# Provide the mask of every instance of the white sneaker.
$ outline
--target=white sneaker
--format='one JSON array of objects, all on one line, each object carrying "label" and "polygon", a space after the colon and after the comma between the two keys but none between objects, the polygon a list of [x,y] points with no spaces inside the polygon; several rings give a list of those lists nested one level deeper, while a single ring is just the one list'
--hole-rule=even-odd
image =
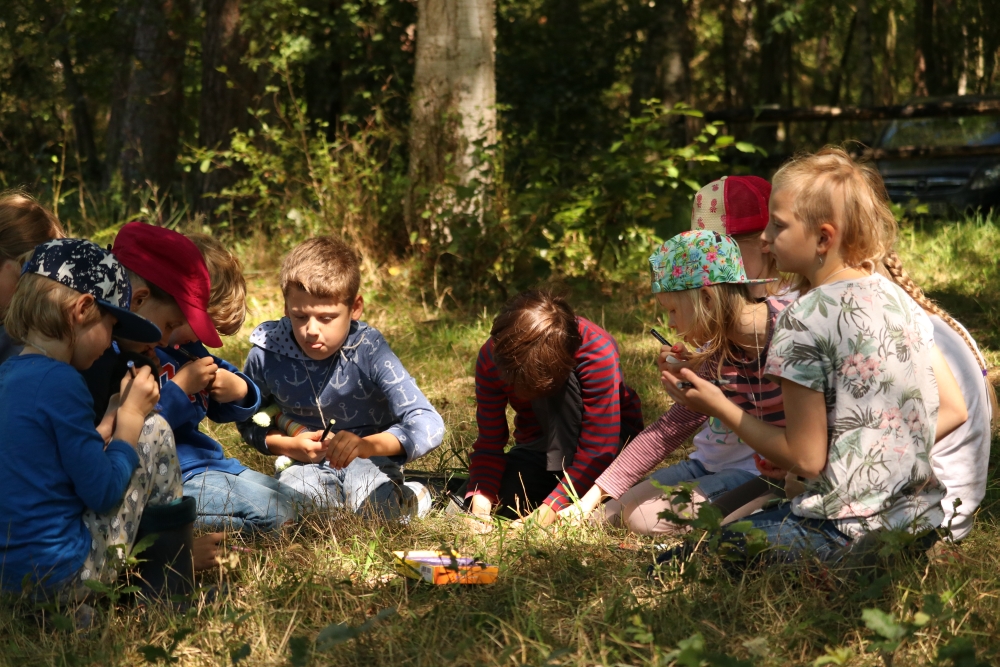
[{"label": "white sneaker", "polygon": [[419,518],[424,518],[429,514],[432,507],[433,498],[429,489],[419,482],[413,481],[407,481],[402,485],[412,491],[413,497],[408,500],[411,505],[410,515]]}]

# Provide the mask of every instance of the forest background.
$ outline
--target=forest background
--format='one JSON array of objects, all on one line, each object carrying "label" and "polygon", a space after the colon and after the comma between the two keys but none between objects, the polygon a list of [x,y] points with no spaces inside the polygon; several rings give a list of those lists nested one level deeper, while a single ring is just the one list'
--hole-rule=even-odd
[{"label": "forest background", "polygon": [[881,127],[876,122],[706,125],[699,111],[756,106],[887,105],[917,96],[997,92],[1000,31],[994,0],[499,0],[428,0],[421,4],[400,0],[7,0],[0,11],[0,187],[23,186],[43,200],[76,232],[89,235],[138,217],[168,225],[199,225],[239,241],[260,233],[285,247],[316,231],[343,232],[360,245],[374,265],[388,267],[414,261],[422,278],[436,278],[435,301],[450,287],[457,301],[502,298],[551,274],[616,279],[636,275],[652,240],[682,230],[692,186],[726,172],[767,173],[791,152],[849,140],[870,146]]},{"label": "forest background", "polygon": [[[858,151],[878,136],[880,123],[719,124],[704,121],[705,111],[762,106],[889,105],[924,96],[998,93],[1000,34],[996,0],[419,0],[8,0],[0,3],[0,188],[22,187],[54,210],[72,233],[109,243],[120,225],[134,219],[214,234],[235,249],[248,269],[250,317],[242,334],[226,341],[222,356],[240,364],[252,325],[282,314],[275,269],[290,246],[317,233],[339,233],[358,245],[365,257],[366,318],[381,329],[447,422],[446,442],[420,466],[433,471],[462,471],[475,436],[472,366],[500,302],[522,288],[549,284],[569,293],[579,312],[608,328],[621,344],[625,375],[643,397],[647,423],[669,408],[651,363],[656,346],[644,330],[662,324],[648,290],[646,258],[656,242],[688,227],[693,189],[724,173],[769,174],[786,155],[836,142]],[[473,536],[442,516],[407,526],[315,516],[284,537],[247,543],[201,581],[223,592],[185,612],[120,604],[112,589],[90,633],[73,633],[64,612],[0,604],[0,664],[175,664],[760,665],[991,664],[1000,654],[997,509],[1000,492],[992,481],[971,538],[931,560],[894,556],[873,569],[776,568],[733,580],[710,562],[648,580],[656,541],[592,527],[547,534]],[[917,281],[971,329],[994,366],[1000,359],[1000,296],[995,288],[1000,227],[992,216],[934,221],[899,206],[900,252]],[[492,587],[459,591],[407,586],[391,574],[391,550],[452,545],[501,566],[501,580]],[[232,428],[206,425],[232,455],[265,472],[271,462],[247,451]]]}]

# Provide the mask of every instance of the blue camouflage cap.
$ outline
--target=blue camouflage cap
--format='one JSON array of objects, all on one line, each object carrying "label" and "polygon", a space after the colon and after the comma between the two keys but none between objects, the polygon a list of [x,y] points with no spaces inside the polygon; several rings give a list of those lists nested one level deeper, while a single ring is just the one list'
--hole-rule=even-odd
[{"label": "blue camouflage cap", "polygon": [[143,343],[155,343],[161,339],[161,332],[155,324],[130,311],[131,291],[130,282],[123,267],[113,255],[93,242],[80,239],[56,239],[37,246],[31,257],[22,268],[22,275],[32,273],[54,280],[78,292],[92,295],[98,304],[112,313],[118,319],[114,329],[115,336]]}]

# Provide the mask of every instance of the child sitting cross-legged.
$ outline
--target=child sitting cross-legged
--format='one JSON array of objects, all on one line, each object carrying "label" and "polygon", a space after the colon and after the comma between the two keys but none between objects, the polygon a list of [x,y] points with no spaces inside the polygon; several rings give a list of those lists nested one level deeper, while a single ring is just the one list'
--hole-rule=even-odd
[{"label": "child sitting cross-legged", "polygon": [[[108,435],[104,438],[94,426],[93,402],[79,371],[87,369],[111,344],[113,334],[153,342],[161,335],[153,324],[129,311],[130,287],[124,270],[114,258],[94,243],[76,239],[59,239],[38,246],[24,268],[5,318],[7,332],[25,348],[0,367],[0,452],[5,463],[0,470],[0,531],[3,535],[2,588],[18,591],[26,581],[38,585],[34,592],[77,601],[89,595],[85,582],[92,580],[109,584],[117,577],[117,560],[109,558],[109,547],[118,547],[119,558],[133,546],[145,510],[183,512],[182,483],[171,431],[161,416],[150,414],[159,396],[156,380],[147,367],[125,375],[107,413]],[[183,523],[190,527],[192,513]]]},{"label": "child sitting cross-legged", "polygon": [[[762,376],[776,320],[789,301],[775,296],[759,302],[751,297],[750,288],[766,285],[775,279],[748,279],[739,249],[732,238],[711,230],[687,231],[668,240],[650,257],[653,291],[666,313],[669,324],[686,343],[696,346],[699,352],[687,356],[702,377],[723,381],[725,396],[743,411],[773,424],[785,424],[780,386]],[[676,404],[655,423],[638,435],[608,467],[577,505],[563,513],[569,517],[594,511],[605,494],[615,498],[594,515],[642,534],[673,533],[679,527],[660,516],[665,509],[679,512],[660,488],[690,481],[698,483],[686,512],[697,514],[697,507],[754,479],[753,451],[734,437],[731,442],[727,430],[710,425],[707,437],[704,432],[695,437],[693,453],[688,459],[658,470],[647,481],[640,480],[706,423],[706,416]]]},{"label": "child sitting cross-legged", "polygon": [[[316,237],[297,246],[284,260],[280,275],[286,317],[259,325],[250,336],[252,347],[243,371],[260,387],[264,402],[279,410],[265,427],[249,419],[238,426],[245,440],[264,454],[287,456],[296,463],[277,473],[278,480],[312,499],[319,508],[339,508],[391,518],[412,515],[419,502],[421,514],[430,504],[422,485],[404,481],[400,465],[425,455],[442,443],[444,422],[416,385],[381,334],[361,320],[364,303],[359,291],[361,275],[359,255],[342,241],[329,237]],[[331,421],[335,423],[324,440],[322,434]]]},{"label": "child sitting cross-legged", "polygon": [[[123,226],[116,238],[111,252],[128,271],[132,287],[132,309],[160,326],[163,338],[153,343],[136,343],[119,337],[117,342],[123,352],[135,354],[156,364],[160,382],[162,415],[174,430],[186,494],[197,499],[199,528],[219,531],[230,529],[248,533],[271,532],[296,519],[303,498],[271,477],[248,468],[237,459],[226,456],[220,443],[198,428],[206,417],[220,424],[249,418],[258,409],[260,398],[256,386],[230,364],[210,354],[202,344],[221,348],[221,340],[212,317],[212,295],[209,270],[197,245],[183,235],[167,228],[135,222]],[[89,384],[97,388],[94,399],[116,363],[113,349],[87,373]],[[210,565],[213,559],[212,543],[222,538],[221,532],[204,536],[197,546],[199,566]],[[221,265],[219,283],[228,282],[221,277],[240,273],[239,264]]]},{"label": "child sitting cross-legged", "polygon": [[[737,408],[719,389],[688,370],[661,373],[663,385],[678,404],[718,418],[752,448],[780,468],[807,479],[805,491],[783,506],[751,515],[747,521],[764,532],[782,560],[813,556],[827,560],[837,559],[872,531],[894,529],[918,534],[941,525],[943,489],[933,473],[930,457],[933,444],[966,422],[967,408],[953,374],[935,344],[933,327],[926,314],[900,286],[872,270],[892,247],[897,229],[880,178],[872,168],[854,163],[842,149],[827,148],[815,155],[800,156],[787,163],[774,175],[769,224],[762,235],[781,270],[799,275],[801,295],[778,317],[764,373],[782,386],[786,420],[784,426],[772,425]],[[743,537],[735,535],[726,539],[740,547]]]}]

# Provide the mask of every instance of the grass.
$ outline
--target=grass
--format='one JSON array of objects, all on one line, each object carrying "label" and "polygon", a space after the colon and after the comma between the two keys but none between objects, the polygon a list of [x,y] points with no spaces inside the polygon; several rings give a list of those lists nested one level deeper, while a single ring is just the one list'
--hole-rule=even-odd
[{"label": "grass", "polygon": [[[654,554],[653,541],[611,530],[565,529],[555,536],[544,533],[472,535],[451,517],[437,516],[408,526],[362,521],[351,516],[310,517],[284,536],[250,543],[251,554],[230,552],[229,561],[201,581],[226,586],[219,598],[183,613],[100,603],[95,627],[87,633],[57,631],[24,602],[0,607],[0,665],[135,665],[156,657],[150,647],[179,665],[641,665],[696,664],[819,665],[933,664],[942,648],[975,653],[983,665],[1000,661],[1000,569],[998,513],[1000,490],[993,481],[970,538],[929,561],[900,559],[878,570],[808,567],[770,568],[733,579],[709,562],[652,581],[645,574]],[[472,379],[475,356],[493,320],[491,312],[436,313],[374,281],[367,293],[366,319],[381,330],[443,416],[449,429],[443,446],[416,467],[441,470],[463,467],[476,435]],[[994,364],[1000,360],[995,258],[1000,226],[983,220],[904,231],[900,247],[911,274],[972,330]],[[619,341],[626,378],[641,393],[647,422],[669,407],[652,370],[655,342],[642,331],[656,320],[655,304],[641,285],[617,286],[610,297],[590,285],[570,285],[580,313],[605,326]],[[499,582],[489,587],[436,587],[408,584],[391,573],[390,551],[450,545],[501,566]],[[223,355],[239,364],[245,356],[252,324],[281,314],[273,267],[259,262],[250,273],[252,320],[241,337],[228,341]],[[205,425],[234,457],[267,472],[271,463],[241,446],[232,426]],[[394,609],[352,638],[346,626],[357,627],[385,609]],[[868,625],[899,640],[895,648]]]}]

